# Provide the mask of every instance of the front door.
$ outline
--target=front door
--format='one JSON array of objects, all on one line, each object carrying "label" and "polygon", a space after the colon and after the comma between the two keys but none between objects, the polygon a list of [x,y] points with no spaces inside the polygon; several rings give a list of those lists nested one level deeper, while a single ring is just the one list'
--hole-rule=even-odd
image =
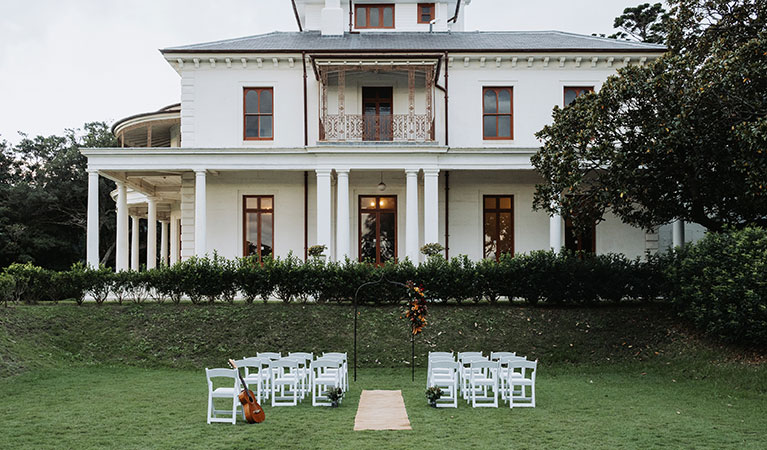
[{"label": "front door", "polygon": [[361,196],[359,198],[359,261],[380,265],[397,258],[397,229],[396,196]]},{"label": "front door", "polygon": [[362,87],[363,101],[363,140],[368,141],[391,141],[393,136],[392,129],[393,97],[392,87]]}]

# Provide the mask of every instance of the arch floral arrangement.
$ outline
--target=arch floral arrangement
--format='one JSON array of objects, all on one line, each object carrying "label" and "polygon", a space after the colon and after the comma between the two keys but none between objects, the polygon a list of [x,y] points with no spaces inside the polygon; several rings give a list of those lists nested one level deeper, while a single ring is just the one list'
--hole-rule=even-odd
[{"label": "arch floral arrangement", "polygon": [[409,301],[403,315],[408,319],[411,329],[411,361],[412,381],[415,381],[415,368],[414,364],[415,354],[415,337],[423,331],[423,329],[428,323],[426,319],[428,312],[427,302],[424,290],[422,286],[416,286],[411,280],[406,283]]}]

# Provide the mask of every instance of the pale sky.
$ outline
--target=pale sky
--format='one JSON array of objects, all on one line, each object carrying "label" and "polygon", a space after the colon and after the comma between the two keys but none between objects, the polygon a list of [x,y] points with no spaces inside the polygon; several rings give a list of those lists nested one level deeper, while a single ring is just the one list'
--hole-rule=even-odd
[{"label": "pale sky", "polygon": [[[297,31],[290,0],[0,0],[0,140],[19,142],[18,130],[33,135],[62,134],[65,128],[78,128],[89,121],[114,121],[133,114],[152,111],[180,100],[180,78],[157,50],[161,48],[264,33],[272,31]],[[627,8],[650,0],[474,0],[464,11],[468,30],[559,30],[586,34],[611,33],[613,20]]]}]

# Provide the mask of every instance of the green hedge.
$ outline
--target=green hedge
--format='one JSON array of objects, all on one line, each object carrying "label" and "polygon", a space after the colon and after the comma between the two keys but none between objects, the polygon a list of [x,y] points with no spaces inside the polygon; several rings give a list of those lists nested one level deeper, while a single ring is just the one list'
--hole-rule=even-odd
[{"label": "green hedge", "polygon": [[[180,302],[185,298],[195,304],[220,301],[231,302],[239,295],[247,302],[277,298],[285,302],[351,302],[361,284],[382,280],[404,283],[410,280],[425,287],[429,300],[440,302],[496,302],[502,299],[522,299],[529,303],[573,304],[658,298],[662,282],[661,259],[633,260],[617,255],[579,257],[570,253],[539,252],[505,258],[499,262],[488,260],[474,262],[463,256],[448,260],[434,255],[417,267],[407,260],[378,267],[348,260],[339,263],[313,258],[305,262],[292,255],[281,259],[269,259],[260,264],[252,258],[229,260],[215,256],[211,258],[191,258],[170,267],[138,272],[130,271],[114,273],[104,267],[94,271],[78,264],[65,272],[51,272],[29,264],[15,264],[3,270],[5,281],[0,281],[0,298],[27,303],[73,299],[82,304],[87,295],[102,304],[110,293],[116,302],[142,303],[148,300]],[[405,300],[406,291],[394,284],[382,283],[360,289],[358,299],[361,304],[394,304]]]},{"label": "green hedge", "polygon": [[742,230],[707,234],[704,239],[677,252],[668,267],[667,274],[672,297],[680,315],[688,319],[703,331],[724,341],[749,345],[756,347],[767,345],[767,230],[760,228],[747,228]]}]

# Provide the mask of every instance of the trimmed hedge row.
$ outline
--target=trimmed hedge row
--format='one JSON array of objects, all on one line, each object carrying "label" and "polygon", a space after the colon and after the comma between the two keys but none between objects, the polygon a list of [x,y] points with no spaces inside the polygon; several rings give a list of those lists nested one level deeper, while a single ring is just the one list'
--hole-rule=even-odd
[{"label": "trimmed hedge row", "polygon": [[[51,272],[29,264],[15,264],[5,269],[0,280],[0,295],[7,301],[30,303],[70,298],[82,303],[87,296],[102,304],[110,296],[118,302],[131,301],[139,304],[147,300],[181,302],[184,297],[196,304],[220,301],[232,302],[239,295],[247,302],[277,298],[285,302],[352,302],[359,285],[378,280],[405,282],[411,280],[425,287],[429,300],[444,302],[498,302],[501,298],[522,299],[531,304],[542,302],[557,304],[586,304],[601,301],[617,302],[622,300],[653,299],[660,296],[663,276],[661,258],[653,257],[643,260],[630,260],[620,255],[608,255],[581,257],[571,254],[539,251],[524,255],[474,262],[463,256],[447,260],[439,256],[430,256],[425,263],[415,266],[407,260],[378,267],[348,260],[342,263],[328,262],[316,257],[305,262],[291,255],[283,259],[270,259],[259,265],[253,258],[229,260],[215,256],[211,258],[191,258],[173,266],[140,272],[130,271],[115,273],[105,268],[91,270],[78,263],[68,272]],[[372,304],[390,304],[406,300],[406,292],[398,286],[385,282],[359,290],[358,302]]]}]

